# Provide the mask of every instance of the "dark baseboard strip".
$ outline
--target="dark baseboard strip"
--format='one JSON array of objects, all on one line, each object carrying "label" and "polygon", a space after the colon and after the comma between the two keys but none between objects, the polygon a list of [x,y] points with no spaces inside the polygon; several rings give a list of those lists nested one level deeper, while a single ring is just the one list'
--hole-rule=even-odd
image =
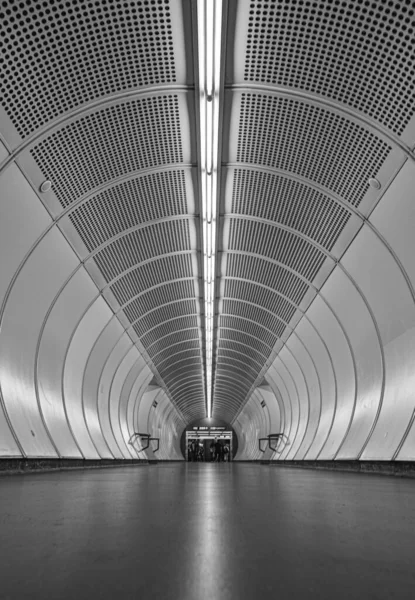
[{"label": "dark baseboard strip", "polygon": [[0,475],[22,474],[33,473],[40,473],[67,470],[82,469],[90,469],[133,466],[144,465],[148,465],[148,460],[133,459],[129,460],[123,459],[105,459],[97,460],[75,459],[59,459],[37,458],[24,459],[20,458],[7,458],[5,459],[0,459]]},{"label": "dark baseboard strip", "polygon": [[262,461],[262,464],[266,464],[270,466],[281,468],[299,468],[308,469],[331,470],[346,472],[383,475],[403,477],[415,478],[415,461],[346,461],[309,461]]}]

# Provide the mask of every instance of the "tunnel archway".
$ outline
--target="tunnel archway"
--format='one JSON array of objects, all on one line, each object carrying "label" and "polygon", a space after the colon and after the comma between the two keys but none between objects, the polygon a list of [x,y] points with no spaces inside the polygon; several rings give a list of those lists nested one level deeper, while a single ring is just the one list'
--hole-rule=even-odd
[{"label": "tunnel archway", "polygon": [[227,422],[221,419],[209,418],[195,420],[191,423],[183,430],[181,438],[180,447],[183,457],[186,457],[186,434],[189,432],[195,431],[199,432],[204,430],[212,435],[216,432],[219,436],[222,431],[232,431],[232,461],[238,453],[238,437],[234,428]]}]

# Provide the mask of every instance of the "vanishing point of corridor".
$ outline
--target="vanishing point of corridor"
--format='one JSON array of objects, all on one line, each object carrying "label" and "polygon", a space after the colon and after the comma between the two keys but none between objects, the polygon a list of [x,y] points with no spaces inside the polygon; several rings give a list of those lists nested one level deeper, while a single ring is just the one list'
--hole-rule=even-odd
[{"label": "vanishing point of corridor", "polygon": [[288,599],[409,599],[415,596],[415,572],[414,568],[415,526],[414,481],[396,478],[260,466],[256,464],[171,463],[158,465],[1,477],[0,484],[2,515],[0,532],[1,546],[1,598],[9,600],[46,599],[144,598],[169,600]]}]

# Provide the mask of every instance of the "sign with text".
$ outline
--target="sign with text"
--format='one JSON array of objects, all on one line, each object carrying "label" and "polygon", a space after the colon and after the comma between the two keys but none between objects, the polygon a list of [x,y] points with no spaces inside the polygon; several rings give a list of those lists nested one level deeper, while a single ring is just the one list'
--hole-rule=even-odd
[{"label": "sign with text", "polygon": [[205,426],[199,426],[197,427],[193,427],[192,430],[195,431],[208,431],[206,432],[213,431],[225,431],[226,429],[226,427]]}]

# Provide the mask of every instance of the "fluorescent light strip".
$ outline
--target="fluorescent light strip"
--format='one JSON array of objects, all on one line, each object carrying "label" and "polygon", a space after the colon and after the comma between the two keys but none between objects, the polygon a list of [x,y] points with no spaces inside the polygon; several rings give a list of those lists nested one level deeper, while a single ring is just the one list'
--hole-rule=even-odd
[{"label": "fluorescent light strip", "polygon": [[210,419],[212,412],[212,374],[214,297],[215,275],[217,203],[219,123],[221,48],[222,0],[197,0],[198,37],[200,108],[200,154],[201,158],[200,173],[201,178],[203,231],[205,322],[206,361],[205,363],[207,415]]}]

